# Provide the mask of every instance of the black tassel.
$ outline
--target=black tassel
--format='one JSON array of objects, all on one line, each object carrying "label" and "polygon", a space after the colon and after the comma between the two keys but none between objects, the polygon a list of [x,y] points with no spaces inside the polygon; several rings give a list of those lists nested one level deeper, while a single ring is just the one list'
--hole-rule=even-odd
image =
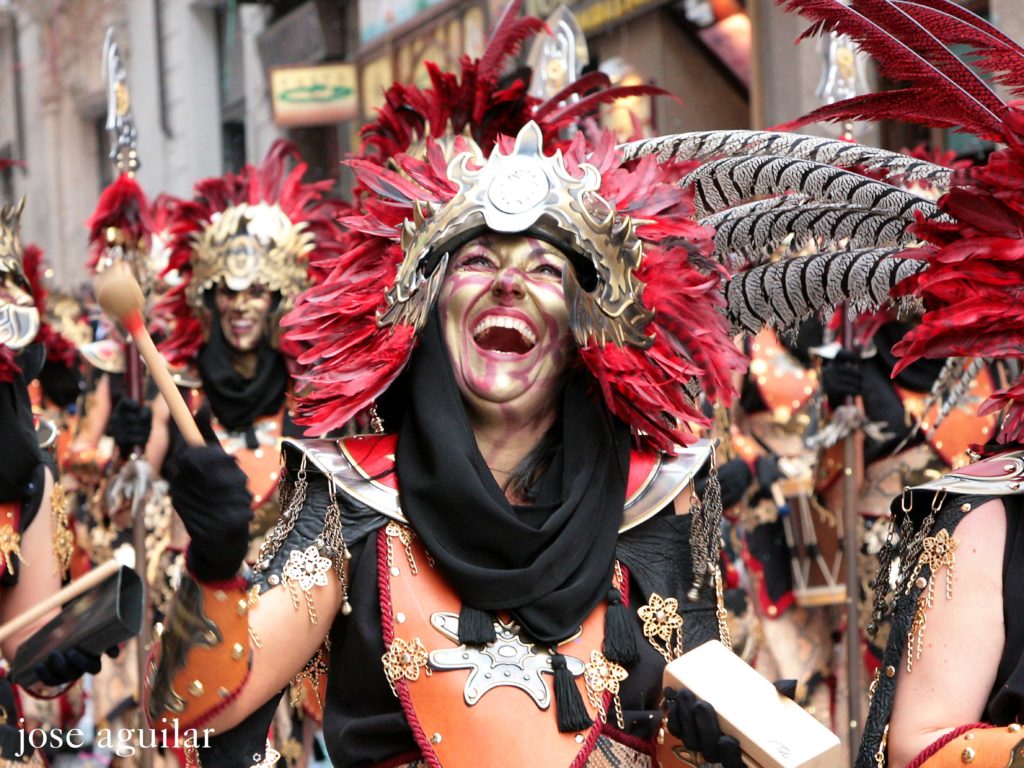
[{"label": "black tassel", "polygon": [[586,730],[592,726],[593,722],[589,716],[578,688],[562,654],[556,652],[551,655],[551,661],[554,672],[554,689],[558,732],[567,733],[573,733]]},{"label": "black tassel", "polygon": [[606,598],[609,605],[605,615],[603,653],[608,660],[627,667],[632,666],[638,659],[638,647],[635,628],[628,609],[623,603],[621,591],[613,587],[608,592]]},{"label": "black tassel", "polygon": [[469,646],[479,646],[497,642],[492,615],[485,612],[463,604],[459,617],[458,634],[460,643]]},{"label": "black tassel", "polygon": [[247,449],[252,450],[259,449],[260,445],[253,425],[249,424],[245,429],[244,435]]}]

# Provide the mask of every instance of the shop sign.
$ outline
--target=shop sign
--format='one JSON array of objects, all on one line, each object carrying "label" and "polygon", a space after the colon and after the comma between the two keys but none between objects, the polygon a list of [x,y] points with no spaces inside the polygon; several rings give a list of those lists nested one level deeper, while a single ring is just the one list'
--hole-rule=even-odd
[{"label": "shop sign", "polygon": [[355,65],[348,63],[331,63],[317,66],[287,67],[275,68],[270,73],[274,122],[281,127],[301,127],[331,124],[355,118],[357,113],[357,79]]}]

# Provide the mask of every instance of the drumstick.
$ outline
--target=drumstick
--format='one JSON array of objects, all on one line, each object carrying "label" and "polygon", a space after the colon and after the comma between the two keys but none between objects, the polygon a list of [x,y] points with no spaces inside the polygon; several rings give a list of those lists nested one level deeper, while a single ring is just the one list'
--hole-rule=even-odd
[{"label": "drumstick", "polygon": [[125,264],[115,263],[97,276],[94,285],[97,301],[106,314],[120,321],[133,339],[159,391],[168,405],[171,415],[187,443],[193,446],[206,445],[192,415],[173,380],[166,362],[157,349],[145,326],[142,311],[145,302],[141,289]]},{"label": "drumstick", "polygon": [[0,643],[22,629],[38,620],[51,611],[60,607],[81,594],[98,585],[117,572],[121,565],[117,559],[113,559],[93,569],[85,575],[69,584],[58,592],[0,627]]}]

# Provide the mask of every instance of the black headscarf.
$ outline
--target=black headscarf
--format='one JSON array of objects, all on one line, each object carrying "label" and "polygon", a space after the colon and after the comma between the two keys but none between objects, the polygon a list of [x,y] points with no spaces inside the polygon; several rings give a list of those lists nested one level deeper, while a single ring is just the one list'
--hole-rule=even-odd
[{"label": "black headscarf", "polygon": [[399,432],[396,461],[402,509],[426,547],[465,604],[482,611],[508,610],[534,640],[552,645],[576,633],[584,619],[606,595],[612,574],[615,548],[625,500],[630,438],[628,427],[611,419],[582,372],[571,372],[565,385],[561,410],[563,442],[541,479],[535,507],[548,511],[546,520],[524,519],[503,494],[480,453],[454,378],[436,310],[424,329],[409,371],[410,398]]},{"label": "black headscarf", "polygon": [[214,414],[224,427],[231,431],[242,431],[251,426],[260,416],[277,414],[283,404],[288,381],[288,374],[283,355],[271,346],[266,336],[261,340],[257,351],[258,357],[254,378],[248,380],[236,371],[230,361],[231,349],[224,338],[215,310],[209,339],[199,352],[198,365],[204,392],[209,400]]}]

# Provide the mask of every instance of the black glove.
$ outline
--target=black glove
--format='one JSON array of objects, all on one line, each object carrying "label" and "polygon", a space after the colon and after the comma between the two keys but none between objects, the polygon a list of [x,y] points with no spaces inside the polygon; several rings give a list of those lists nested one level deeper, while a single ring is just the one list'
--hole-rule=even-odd
[{"label": "black glove", "polygon": [[247,478],[235,460],[218,445],[182,448],[177,461],[177,470],[169,484],[173,505],[191,537],[188,553],[188,565],[193,574],[202,581],[216,581],[228,579],[236,575],[246,556],[249,542],[249,524],[253,516],[251,509],[251,495],[247,488]]},{"label": "black glove", "polygon": [[752,474],[749,467],[745,461],[739,458],[734,458],[716,469],[721,487],[721,500],[723,509],[728,509],[741,501],[752,481]]},{"label": "black glove", "polygon": [[688,749],[700,753],[709,762],[722,764],[723,768],[743,768],[742,755],[739,743],[734,737],[723,734],[719,726],[717,713],[708,702],[697,699],[692,692],[685,690],[676,691],[667,687],[665,694],[667,709],[667,726],[670,733],[679,738]]},{"label": "black glove", "polygon": [[847,397],[855,397],[861,394],[863,387],[863,375],[860,357],[848,350],[840,350],[835,358],[825,363],[821,373],[821,382],[822,388],[827,397],[830,408],[834,409],[845,403]]},{"label": "black glove", "polygon": [[[97,674],[101,668],[101,657],[76,648],[72,648],[65,651],[53,651],[42,664],[36,665],[35,674],[44,685],[52,687],[63,686],[76,680],[85,674]],[[119,646],[114,646],[105,652],[112,657],[116,657],[119,652]]]},{"label": "black glove", "polygon": [[121,456],[126,459],[136,448],[144,448],[149,439],[152,423],[152,413],[149,407],[128,397],[121,397],[114,406],[110,415],[106,429],[106,434],[110,435],[119,449]]}]

